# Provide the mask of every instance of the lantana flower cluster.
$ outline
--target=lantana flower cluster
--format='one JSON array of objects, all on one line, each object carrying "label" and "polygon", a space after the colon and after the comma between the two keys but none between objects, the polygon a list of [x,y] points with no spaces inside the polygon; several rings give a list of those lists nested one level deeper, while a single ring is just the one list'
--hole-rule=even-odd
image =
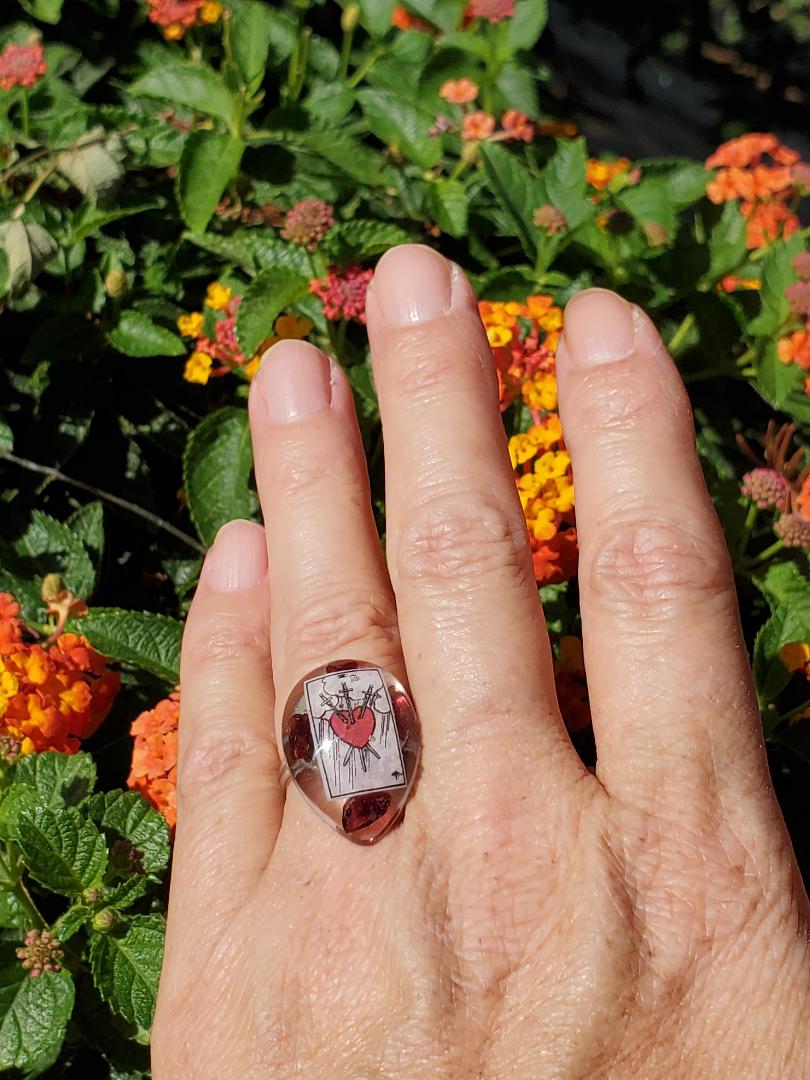
[{"label": "lantana flower cluster", "polygon": [[[810,372],[810,252],[802,252],[793,259],[792,266],[798,280],[786,289],[786,295],[789,302],[792,316],[802,324],[782,337],[777,344],[777,355],[784,364],[797,364],[803,371]],[[804,379],[805,393],[810,394],[810,373]]]},{"label": "lantana flower cluster", "polygon": [[171,829],[176,824],[176,787],[177,743],[180,701],[179,691],[175,691],[167,698],[159,702],[151,709],[140,714],[130,727],[134,739],[131,768],[127,783],[129,789],[138,792],[157,810],[164,816]]},{"label": "lantana flower cluster", "polygon": [[180,40],[188,30],[198,26],[210,25],[218,22],[223,15],[223,5],[217,0],[147,0],[149,20],[161,28],[165,38],[169,40]]},{"label": "lantana flower cluster", "polygon": [[329,268],[325,278],[310,280],[310,292],[321,300],[325,317],[331,321],[347,320],[365,324],[366,320],[365,310],[367,290],[374,272],[356,265],[343,268],[333,266]]},{"label": "lantana flower cluster", "polygon": [[745,454],[757,462],[756,467],[745,474],[742,479],[741,492],[759,510],[764,510],[776,514],[772,528],[784,547],[810,548],[810,464],[804,464],[805,452],[803,448],[791,453],[792,440],[796,429],[793,423],[778,427],[771,421],[764,439],[764,460],[758,459],[745,439],[739,438],[740,445]]},{"label": "lantana flower cluster", "polygon": [[42,43],[36,40],[24,45],[9,42],[0,53],[0,89],[7,91],[17,88],[31,89],[48,70]]},{"label": "lantana flower cluster", "polygon": [[759,249],[780,238],[787,239],[800,228],[800,222],[795,212],[795,201],[810,190],[810,165],[801,161],[799,153],[782,144],[773,133],[750,133],[724,143],[707,159],[705,167],[718,170],[707,186],[707,197],[716,204],[737,200],[747,223],[747,245],[750,250]]},{"label": "lantana flower cluster", "polygon": [[33,635],[21,621],[19,605],[11,595],[0,592],[0,735],[7,753],[12,748],[21,754],[51,750],[75,754],[83,740],[93,734],[107,716],[120,687],[120,675],[108,669],[106,660],[81,636],[65,632],[43,644],[29,640]]},{"label": "lantana flower cluster", "polygon": [[236,334],[236,317],[242,296],[234,295],[232,288],[216,281],[209,284],[204,303],[205,311],[195,311],[179,316],[177,326],[182,336],[195,339],[193,350],[186,362],[183,375],[186,381],[205,385],[211,377],[219,377],[239,369],[250,380],[258,370],[263,353],[280,339],[302,339],[309,334],[314,324],[310,319],[292,314],[280,315],[275,321],[273,334],[262,343],[256,353],[248,358],[242,353]]},{"label": "lantana flower cluster", "polygon": [[[498,130],[495,116],[483,110],[471,108],[479,93],[479,85],[469,78],[448,79],[440,88],[439,94],[447,103],[461,108],[460,127],[461,138],[466,142],[491,141],[532,141],[536,132],[536,127],[526,114],[515,108],[507,109],[502,116]],[[443,116],[438,118],[430,132],[436,136],[458,127],[458,123]]]},{"label": "lantana flower cluster", "polygon": [[528,430],[509,438],[509,451],[529,532],[535,576],[539,584],[555,584],[575,575],[577,562],[576,531],[574,525],[574,491],[570,457],[565,449],[557,407],[555,354],[563,319],[562,311],[549,296],[530,296],[525,302],[480,301],[479,309],[495,359],[502,411],[518,401],[530,412],[531,422]]},{"label": "lantana flower cluster", "polygon": [[[463,11],[462,26],[466,26],[475,19],[482,19],[494,25],[499,23],[515,14],[515,0],[470,0]],[[437,28],[402,4],[396,4],[392,13],[392,25],[400,29],[417,31],[429,33],[438,33]]]}]

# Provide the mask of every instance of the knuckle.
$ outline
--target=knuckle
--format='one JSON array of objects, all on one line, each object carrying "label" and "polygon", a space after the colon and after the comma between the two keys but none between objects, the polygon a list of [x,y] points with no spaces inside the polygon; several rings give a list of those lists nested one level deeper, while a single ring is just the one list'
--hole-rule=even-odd
[{"label": "knuckle", "polygon": [[[384,370],[383,389],[395,399],[409,400],[417,405],[421,402],[446,398],[448,383],[457,381],[462,377],[469,390],[471,371],[470,357],[479,357],[481,353],[480,326],[467,319],[454,320],[452,342],[437,345],[436,327],[430,324],[410,327],[391,336]],[[483,376],[488,367],[482,362],[476,374]],[[489,355],[489,365],[494,380],[494,367]]]},{"label": "knuckle", "polygon": [[724,546],[707,535],[693,532],[680,521],[649,520],[638,522],[604,523],[600,533],[587,548],[587,580],[592,594],[612,604],[656,612],[660,606],[726,596],[731,581],[728,556]]},{"label": "knuckle", "polygon": [[178,793],[182,798],[192,793],[198,798],[202,793],[237,782],[240,776],[245,776],[245,768],[267,770],[272,766],[274,755],[270,721],[265,730],[243,727],[226,726],[221,722],[208,724],[202,723],[199,730],[183,748],[177,777]]},{"label": "knuckle", "polygon": [[397,658],[399,651],[399,634],[393,602],[388,598],[372,596],[369,591],[342,588],[336,589],[327,596],[302,606],[301,611],[291,616],[284,629],[284,653],[301,661],[321,662],[339,654],[349,656],[365,653],[384,665]]},{"label": "knuckle", "polygon": [[501,582],[505,576],[521,581],[528,575],[527,539],[524,522],[487,499],[468,496],[450,495],[434,497],[417,509],[399,537],[396,553],[397,577],[409,583],[450,583],[473,584],[487,576],[496,575]]},{"label": "knuckle", "polygon": [[272,451],[264,454],[260,465],[261,475],[272,490],[274,499],[283,500],[290,499],[297,503],[308,492],[323,492],[339,484],[344,485],[348,468],[346,447],[332,439],[322,447],[311,439],[304,440],[299,437],[288,437],[279,441]]},{"label": "knuckle", "polygon": [[183,647],[202,661],[224,666],[241,662],[248,658],[259,656],[266,657],[269,652],[268,628],[265,620],[243,612],[218,612],[206,625],[189,631],[184,639]]}]

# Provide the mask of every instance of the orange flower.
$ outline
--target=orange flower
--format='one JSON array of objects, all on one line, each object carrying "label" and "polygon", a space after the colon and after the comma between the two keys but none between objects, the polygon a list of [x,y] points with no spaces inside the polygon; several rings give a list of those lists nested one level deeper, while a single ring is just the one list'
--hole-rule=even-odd
[{"label": "orange flower", "polygon": [[22,640],[22,623],[20,619],[20,606],[10,594],[0,592],[0,653],[5,653]]},{"label": "orange flower", "polygon": [[394,7],[392,14],[392,25],[397,28],[404,30],[412,30],[424,32],[434,33],[434,27],[430,24],[416,15],[411,13],[402,5],[399,4]]},{"label": "orange flower", "polygon": [[460,78],[455,80],[448,80],[440,87],[439,94],[443,99],[452,104],[468,104],[475,100],[479,91],[478,85],[469,78]]},{"label": "orange flower", "polygon": [[780,144],[776,136],[770,133],[750,133],[728,141],[720,146],[706,161],[706,168],[729,167],[744,168],[748,166],[758,164],[764,154],[768,154],[781,165],[791,165],[798,161],[800,154]]},{"label": "orange flower", "polygon": [[785,364],[795,363],[804,370],[810,370],[810,331],[806,329],[796,331],[780,339],[777,345],[777,354],[780,361]]},{"label": "orange flower", "polygon": [[732,293],[741,290],[760,290],[762,286],[761,280],[757,278],[744,278],[733,275],[727,275],[721,280],[717,286],[718,290],[727,293]]},{"label": "orange flower", "polygon": [[105,659],[95,651],[86,639],[73,634],[63,634],[50,647],[18,641],[7,642],[0,653],[0,734],[18,741],[23,753],[46,750],[74,753],[79,749],[81,739],[89,737],[104,720],[120,687],[120,674],[107,670]]},{"label": "orange flower", "polygon": [[176,821],[176,788],[177,742],[180,700],[178,690],[167,698],[157,703],[154,708],[141,713],[131,725],[131,733],[134,737],[131,768],[126,786],[142,794],[152,806],[165,816],[170,828],[174,828]]},{"label": "orange flower", "polygon": [[747,220],[746,246],[750,249],[758,249],[779,238],[786,240],[800,228],[800,220],[783,202],[772,201],[755,203],[742,202],[741,209]]},{"label": "orange flower", "polygon": [[534,126],[526,114],[516,109],[508,109],[501,118],[501,125],[505,136],[510,139],[522,140],[528,142],[534,138]]},{"label": "orange flower", "polygon": [[464,116],[462,123],[462,138],[467,141],[477,141],[488,138],[495,130],[495,117],[483,111],[475,111]]},{"label": "orange flower", "polygon": [[607,161],[591,158],[587,161],[586,180],[589,185],[599,190],[606,188],[614,177],[631,169],[632,162],[627,158],[621,157],[612,161]]}]

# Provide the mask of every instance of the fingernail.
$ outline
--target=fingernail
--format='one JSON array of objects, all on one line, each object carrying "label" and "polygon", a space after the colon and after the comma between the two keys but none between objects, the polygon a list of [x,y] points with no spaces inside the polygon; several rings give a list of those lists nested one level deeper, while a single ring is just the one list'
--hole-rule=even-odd
[{"label": "fingernail", "polygon": [[323,352],[309,343],[296,340],[287,340],[276,343],[265,355],[255,380],[255,393],[262,399],[269,419],[273,422],[283,422],[300,419],[328,408],[331,403],[330,367],[328,359]]},{"label": "fingernail", "polygon": [[566,306],[564,317],[564,336],[567,355],[573,365],[589,366],[620,360],[630,354],[635,345],[635,323],[630,305],[617,295],[607,290],[595,288],[577,294]]},{"label": "fingernail", "polygon": [[448,313],[451,309],[453,292],[451,266],[445,258],[430,248],[422,245],[402,245],[387,252],[377,264],[371,288],[380,313],[388,326],[401,326],[422,322]]},{"label": "fingernail", "polygon": [[234,520],[222,526],[218,532],[214,542],[206,557],[203,573],[206,582],[214,591],[231,592],[252,588],[259,584],[267,570],[267,551],[264,530],[253,522],[242,520]]}]

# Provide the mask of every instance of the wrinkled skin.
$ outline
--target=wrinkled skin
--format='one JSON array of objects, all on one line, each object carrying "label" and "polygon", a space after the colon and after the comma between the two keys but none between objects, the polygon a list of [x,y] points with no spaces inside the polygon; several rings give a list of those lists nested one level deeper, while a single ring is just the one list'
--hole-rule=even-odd
[{"label": "wrinkled skin", "polygon": [[[586,1078],[797,1078],[809,1076],[807,902],[770,782],[725,545],[696,461],[689,401],[648,317],[611,294],[592,289],[570,302],[558,358],[560,409],[576,476],[583,634],[598,757],[595,775],[582,766],[559,719],[548,643],[501,426],[488,349],[469,288],[458,270],[424,248],[404,247],[385,255],[368,296],[368,324],[386,441],[387,567],[376,539],[350,389],[333,366],[330,403],[318,410],[321,355],[305,342],[283,342],[272,349],[251,389],[251,422],[265,529],[244,522],[225,526],[208,556],[184,639],[177,833],[166,956],[152,1041],[156,1079],[242,1077],[420,1080]],[[418,781],[401,825],[371,848],[355,846],[319,821],[280,773],[274,726],[297,679],[319,665],[345,655],[370,660],[408,680],[420,715],[425,746]],[[298,415],[280,419],[291,400]]]}]

